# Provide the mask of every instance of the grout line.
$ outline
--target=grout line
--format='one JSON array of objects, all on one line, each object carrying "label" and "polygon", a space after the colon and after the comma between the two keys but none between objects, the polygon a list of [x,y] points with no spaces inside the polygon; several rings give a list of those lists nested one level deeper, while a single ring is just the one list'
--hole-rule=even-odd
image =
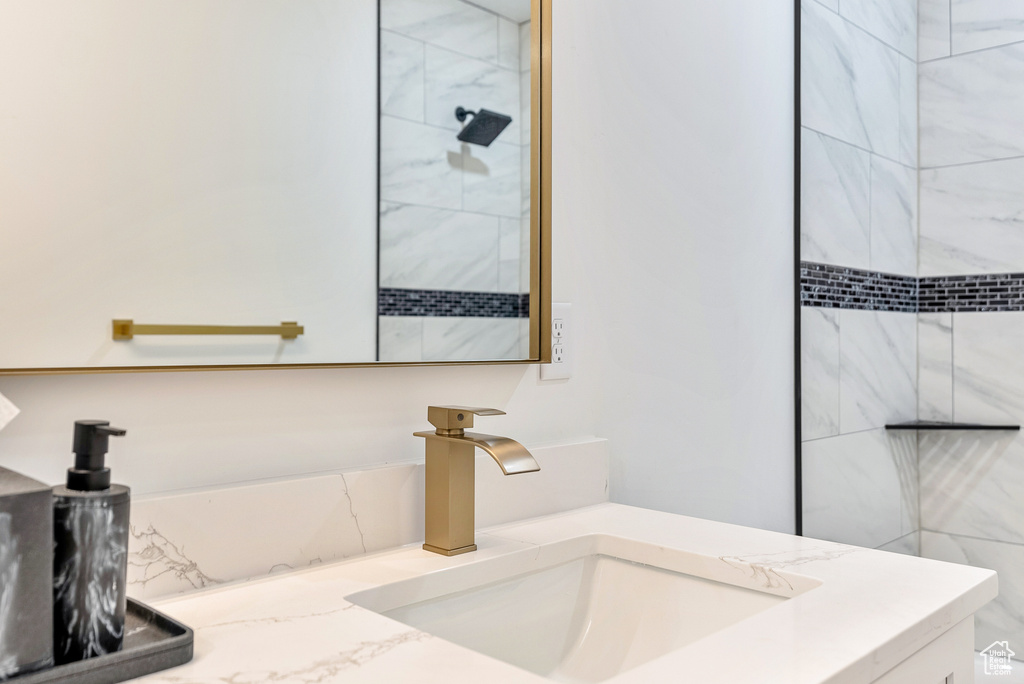
[{"label": "grout line", "polygon": [[1018,155],[971,161],[952,164],[933,166],[921,167],[920,171],[942,170],[942,169],[963,167],[968,166],[992,163],[996,162],[1011,161],[1024,159],[1024,154]]},{"label": "grout line", "polygon": [[905,54],[898,48],[888,43],[883,39],[875,35],[868,30],[855,23],[851,20],[844,16],[839,11],[833,10],[820,2],[814,2],[817,6],[840,19],[844,24],[862,33],[875,41],[888,50],[892,51],[898,56],[903,56],[916,61],[916,55],[912,58]]},{"label": "grout line", "polygon": [[[447,132],[457,136],[460,130],[453,128],[449,128],[442,125],[434,124],[388,113],[381,112],[381,119],[387,118],[398,121],[415,124],[429,128],[435,131]],[[491,145],[498,145],[502,148],[513,148],[520,149],[525,146],[519,143],[496,140]]]},{"label": "grout line", "polygon": [[[478,56],[459,51],[424,39],[401,32],[397,30],[384,27],[380,27],[379,32],[385,32],[411,40],[423,43],[437,49],[446,51],[450,53],[488,65],[493,66],[505,71],[518,71],[518,69],[511,69],[501,66],[498,60],[498,55],[496,51],[495,56],[495,60],[491,61]],[[498,29],[495,25],[495,45],[497,45],[498,39],[497,33]]]},{"label": "grout line", "polygon": [[404,201],[385,199],[380,201],[387,204],[412,207],[437,211],[444,211],[454,213],[458,213],[491,218],[515,220],[520,220],[521,217],[487,213],[476,211],[469,211],[415,203]]},{"label": "grout line", "polygon": [[841,435],[842,433],[842,409],[843,403],[842,380],[843,376],[842,347],[842,309],[838,309],[836,317],[837,339],[837,419],[836,423]]},{"label": "grout line", "polygon": [[948,27],[949,47],[950,57],[954,56],[953,55],[952,44],[952,29],[953,25],[952,10],[952,0],[947,0],[948,12]]},{"label": "grout line", "polygon": [[950,313],[950,362],[951,366],[950,371],[951,399],[951,421],[955,422],[955,389],[956,385],[955,380],[955,352],[954,347],[955,343],[954,330],[954,322],[956,314],[953,312]]},{"label": "grout line", "polygon": [[892,544],[905,539],[911,537],[920,533],[920,529],[901,535],[885,543],[874,548],[874,550],[882,550],[882,547]]},{"label": "grout line", "polygon": [[[874,231],[874,188],[873,184],[874,178],[874,165],[869,157],[868,164],[868,253],[868,262],[871,266],[875,266],[873,262],[872,239]],[[899,130],[899,122],[897,128],[897,133]]]},{"label": "grout line", "polygon": [[1016,40],[1009,42],[975,49],[957,53],[952,53],[951,47],[951,54],[947,56],[937,57],[919,62],[919,64],[929,64],[957,58],[963,56],[973,55],[989,51],[997,50],[1009,47],[1021,45],[1024,40]]},{"label": "grout line", "polygon": [[954,533],[922,527],[920,531],[951,537],[955,537],[996,544],[1002,544],[1020,547],[1024,547],[1024,542],[1018,542],[999,540],[958,533]]},{"label": "grout line", "polygon": [[912,169],[913,167],[905,164],[901,161],[876,152],[870,149],[843,139],[831,134],[826,133],[803,124],[802,129],[808,131],[850,147],[880,158],[908,169]]},{"label": "grout line", "polygon": [[861,430],[857,430],[849,432],[840,432],[839,434],[803,440],[801,440],[801,444],[806,444],[831,439],[835,439],[848,436],[878,431],[885,432],[885,426],[880,426],[878,427],[866,428]]}]

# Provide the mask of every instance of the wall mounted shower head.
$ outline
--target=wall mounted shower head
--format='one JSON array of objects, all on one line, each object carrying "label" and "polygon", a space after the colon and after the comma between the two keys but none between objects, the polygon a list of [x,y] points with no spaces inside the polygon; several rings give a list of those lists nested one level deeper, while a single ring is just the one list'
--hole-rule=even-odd
[{"label": "wall mounted shower head", "polygon": [[463,128],[457,136],[460,141],[488,147],[512,121],[511,117],[484,109],[480,109],[479,112],[470,111],[460,106],[455,111],[456,118],[461,122],[465,122],[467,116],[473,115],[472,121]]}]

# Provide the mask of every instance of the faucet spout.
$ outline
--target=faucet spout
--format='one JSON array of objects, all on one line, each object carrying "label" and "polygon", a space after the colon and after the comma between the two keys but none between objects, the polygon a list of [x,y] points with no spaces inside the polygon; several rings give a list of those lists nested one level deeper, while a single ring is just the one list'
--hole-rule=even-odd
[{"label": "faucet spout", "polygon": [[434,432],[413,433],[424,438],[459,443],[470,443],[474,446],[480,448],[489,454],[499,466],[505,475],[512,475],[539,471],[540,467],[529,451],[520,443],[509,438],[473,432],[465,432],[460,435],[439,435]]}]

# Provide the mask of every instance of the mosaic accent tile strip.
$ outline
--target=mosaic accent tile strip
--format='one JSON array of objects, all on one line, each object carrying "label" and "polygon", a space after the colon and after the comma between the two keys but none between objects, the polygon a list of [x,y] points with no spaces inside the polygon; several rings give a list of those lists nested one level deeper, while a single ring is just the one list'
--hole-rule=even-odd
[{"label": "mosaic accent tile strip", "polygon": [[944,276],[921,278],[919,282],[919,312],[980,312],[1003,311],[1024,311],[1024,273],[993,274]]},{"label": "mosaic accent tile strip", "polygon": [[1005,273],[940,276],[918,278],[881,273],[811,262],[801,262],[801,305],[813,307],[857,309],[914,313],[1001,312],[1024,311],[1024,273]]},{"label": "mosaic accent tile strip", "polygon": [[383,316],[511,318],[529,318],[529,293],[505,293],[387,288],[380,288],[378,292],[378,315]]},{"label": "mosaic accent tile strip", "polygon": [[916,313],[918,309],[918,278],[911,276],[903,276],[810,262],[801,262],[800,268],[801,290],[801,304],[804,306]]}]

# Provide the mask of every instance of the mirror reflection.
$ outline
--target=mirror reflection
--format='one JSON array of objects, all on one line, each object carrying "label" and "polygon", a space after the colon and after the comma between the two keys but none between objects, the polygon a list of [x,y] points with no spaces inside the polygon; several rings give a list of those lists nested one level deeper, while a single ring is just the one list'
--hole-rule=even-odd
[{"label": "mirror reflection", "polygon": [[530,249],[530,0],[381,0],[381,13],[380,352],[381,361],[524,358],[528,357]]},{"label": "mirror reflection", "polygon": [[[302,0],[8,0],[0,5],[0,287],[0,370],[351,363],[522,359],[528,357],[530,206],[530,0]],[[118,337],[113,321],[132,321],[136,334]]]}]

